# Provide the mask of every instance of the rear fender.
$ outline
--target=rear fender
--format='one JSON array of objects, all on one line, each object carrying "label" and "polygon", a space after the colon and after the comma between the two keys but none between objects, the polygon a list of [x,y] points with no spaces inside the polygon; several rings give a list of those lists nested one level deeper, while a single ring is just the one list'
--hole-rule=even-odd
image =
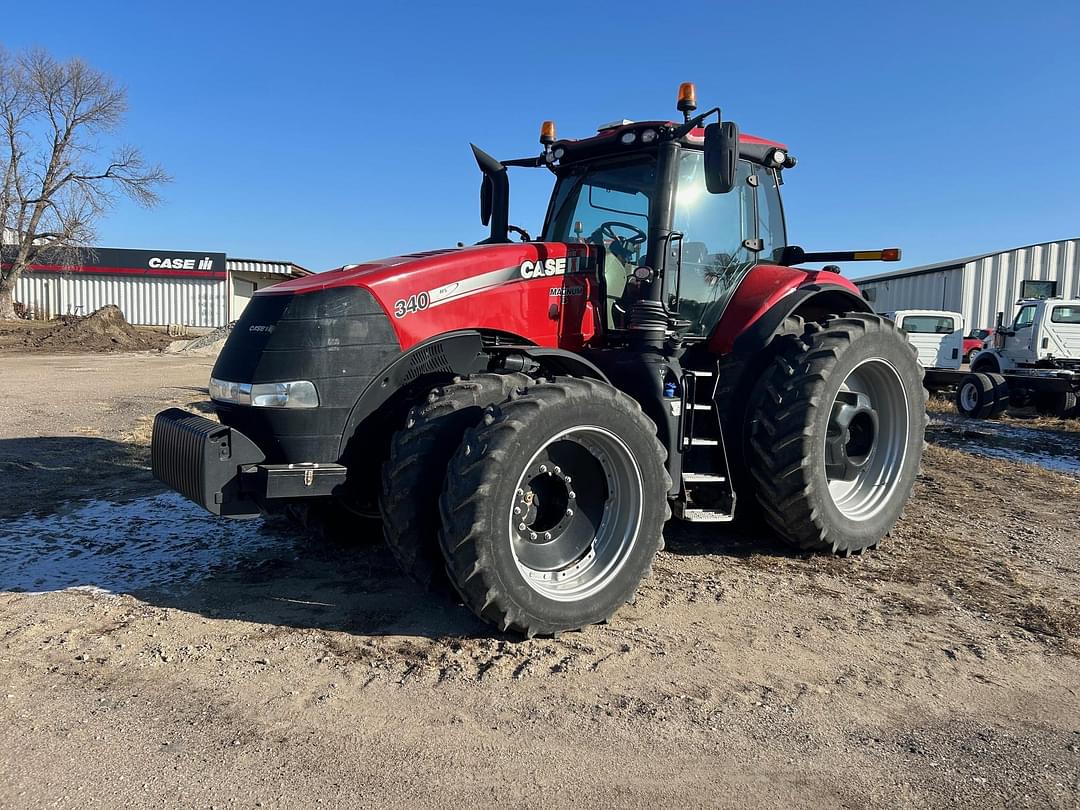
[{"label": "rear fender", "polygon": [[819,320],[835,314],[872,311],[864,299],[842,286],[813,284],[797,288],[778,300],[737,337],[731,350],[719,358],[718,379],[715,397],[728,452],[732,485],[737,494],[749,493],[745,465],[745,439],[748,434],[746,421],[755,385],[774,357],[773,341],[789,317],[796,316],[808,320]]},{"label": "rear fender", "polygon": [[788,317],[796,315],[806,320],[820,320],[832,315],[839,315],[849,312],[872,312],[872,308],[862,297],[839,285],[812,284],[797,288],[779,300],[735,339],[731,350],[736,354],[749,355],[761,350],[769,343]]}]

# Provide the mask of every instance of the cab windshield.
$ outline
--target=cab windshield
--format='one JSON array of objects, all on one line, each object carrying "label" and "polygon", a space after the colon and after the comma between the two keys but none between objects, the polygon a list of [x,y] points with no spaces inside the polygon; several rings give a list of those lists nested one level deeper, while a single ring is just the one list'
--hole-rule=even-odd
[{"label": "cab windshield", "polygon": [[[686,336],[707,336],[716,325],[732,295],[751,268],[760,261],[772,261],[787,243],[776,172],[740,159],[735,185],[727,194],[711,194],[706,190],[703,155],[699,150],[685,149],[680,156],[673,228],[683,236],[671,243],[672,255],[667,257],[667,267],[674,268],[681,257],[681,273],[669,272],[664,280],[664,304],[684,322],[682,330]],[[619,326],[617,313],[631,272],[645,261],[648,249],[649,214],[656,185],[656,162],[653,156],[639,156],[633,159],[585,164],[562,172],[555,190],[544,235],[546,241],[595,244],[605,249],[603,271],[607,294],[607,319],[610,326]]]},{"label": "cab windshield", "polygon": [[544,234],[544,240],[572,243],[588,243],[611,248],[623,262],[633,265],[644,260],[647,249],[647,236],[651,198],[656,184],[655,161],[650,157],[629,162],[589,164],[571,169],[560,177],[554,195],[549,222]]},{"label": "cab windshield", "polygon": [[544,234],[545,241],[592,244],[604,248],[602,271],[604,279],[604,318],[608,328],[622,328],[626,308],[624,298],[628,280],[636,267],[644,263],[648,248],[648,231],[652,197],[656,184],[656,163],[652,157],[643,157],[628,162],[587,164],[562,174],[554,193],[549,221]]}]

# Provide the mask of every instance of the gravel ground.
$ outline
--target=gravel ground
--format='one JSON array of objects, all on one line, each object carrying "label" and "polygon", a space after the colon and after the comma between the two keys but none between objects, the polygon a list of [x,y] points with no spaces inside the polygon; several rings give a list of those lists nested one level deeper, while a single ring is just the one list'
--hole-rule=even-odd
[{"label": "gravel ground", "polygon": [[[936,422],[915,494],[900,524],[878,551],[849,559],[796,556],[766,535],[671,523],[653,576],[611,623],[549,640],[517,641],[480,624],[459,606],[419,592],[395,572],[368,525],[347,545],[318,544],[274,523],[215,521],[153,483],[146,468],[149,416],[170,403],[202,408],[211,359],[152,355],[60,356],[0,354],[5,393],[0,413],[0,727],[0,806],[384,807],[388,806],[851,807],[1080,807],[1080,565],[1076,513],[1080,480],[1068,471],[966,452],[1032,438],[959,433],[944,418]],[[1045,446],[1076,440],[1064,430],[1029,425]]]}]

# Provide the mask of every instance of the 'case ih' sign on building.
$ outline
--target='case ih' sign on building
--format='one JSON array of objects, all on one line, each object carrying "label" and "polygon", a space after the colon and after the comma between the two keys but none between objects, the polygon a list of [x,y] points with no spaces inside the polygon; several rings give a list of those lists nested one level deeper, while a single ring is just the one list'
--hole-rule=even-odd
[{"label": "'case ih' sign on building", "polygon": [[[28,269],[33,272],[90,273],[117,275],[132,275],[186,277],[209,279],[226,279],[226,257],[224,253],[212,252],[102,248],[74,248],[61,251],[44,251],[38,255]],[[6,264],[12,260],[13,248],[5,248],[3,258]]]},{"label": "'case ih' sign on building", "polygon": [[[218,327],[236,319],[257,290],[310,273],[292,262],[228,257],[221,252],[83,247],[45,250],[36,257],[16,283],[15,300],[25,306],[30,317],[44,319],[65,315],[85,315],[106,304],[116,304],[132,324],[164,326],[176,324],[204,328]],[[4,246],[0,259],[7,267],[14,258],[15,246]]]}]

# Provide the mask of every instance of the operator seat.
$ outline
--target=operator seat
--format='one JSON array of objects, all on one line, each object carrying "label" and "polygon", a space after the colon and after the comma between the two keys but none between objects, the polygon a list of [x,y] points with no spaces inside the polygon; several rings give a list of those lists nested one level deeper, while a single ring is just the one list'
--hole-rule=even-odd
[{"label": "operator seat", "polygon": [[605,315],[608,328],[622,328],[621,317],[617,317],[613,309],[616,303],[620,301],[624,294],[630,269],[608,248],[604,253],[605,305]]}]

